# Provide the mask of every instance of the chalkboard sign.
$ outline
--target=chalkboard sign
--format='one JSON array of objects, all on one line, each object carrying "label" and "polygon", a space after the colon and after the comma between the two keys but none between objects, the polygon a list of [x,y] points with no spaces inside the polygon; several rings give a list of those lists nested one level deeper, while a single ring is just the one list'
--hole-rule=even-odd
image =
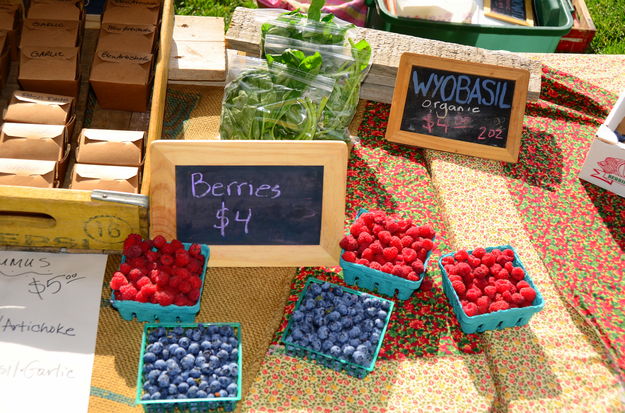
[{"label": "chalkboard sign", "polygon": [[528,26],[534,26],[531,0],[484,0],[484,12],[485,16],[494,18],[511,23]]},{"label": "chalkboard sign", "polygon": [[320,241],[323,187],[323,166],[176,166],[176,194],[177,238],[185,242],[206,243],[210,245],[317,245]]},{"label": "chalkboard sign", "polygon": [[340,253],[339,242],[343,234],[348,149],[343,141],[177,141],[157,140],[149,146],[146,168],[149,168],[150,218],[150,237],[161,235],[168,239],[207,244],[210,248],[210,267],[264,266],[281,267],[338,265]]},{"label": "chalkboard sign", "polygon": [[415,54],[405,53],[400,61],[386,136],[388,141],[512,162],[517,162],[529,77],[529,72],[522,69],[502,67]]}]

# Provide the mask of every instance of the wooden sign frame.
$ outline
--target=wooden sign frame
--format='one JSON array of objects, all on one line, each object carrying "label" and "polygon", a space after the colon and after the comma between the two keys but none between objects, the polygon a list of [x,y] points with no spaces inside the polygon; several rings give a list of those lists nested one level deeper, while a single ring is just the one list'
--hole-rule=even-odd
[{"label": "wooden sign frame", "polygon": [[339,141],[255,141],[247,140],[237,141],[203,140],[175,141],[159,140],[150,144],[150,237],[161,235],[168,239],[176,239],[176,165],[218,166],[324,166],[321,232],[319,245],[210,245],[210,267],[252,267],[331,266],[338,265],[340,253],[339,242],[344,233],[345,199],[348,151],[346,143]]},{"label": "wooden sign frame", "polygon": [[512,16],[507,15],[496,12],[491,10],[491,4],[492,0],[484,0],[484,6],[483,8],[485,16],[494,18],[503,21],[515,24],[527,26],[534,26],[534,18],[532,4],[532,0],[523,0],[524,4],[526,19],[524,20],[516,18]]},{"label": "wooden sign frame", "polygon": [[[385,138],[391,142],[462,154],[513,163],[517,163],[520,148],[522,128],[529,80],[529,71],[523,69],[511,68],[410,53],[404,53],[401,57],[397,75],[391,108]],[[484,77],[515,81],[515,88],[512,101],[506,146],[502,148],[498,147],[462,141],[454,139],[402,130],[401,126],[412,70],[414,66]]]}]

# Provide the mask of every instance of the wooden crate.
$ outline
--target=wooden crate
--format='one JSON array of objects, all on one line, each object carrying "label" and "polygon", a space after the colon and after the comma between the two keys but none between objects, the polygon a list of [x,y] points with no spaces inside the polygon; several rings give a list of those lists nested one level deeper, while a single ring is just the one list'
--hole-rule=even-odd
[{"label": "wooden crate", "polygon": [[[0,249],[30,249],[82,251],[117,252],[122,249],[123,241],[129,233],[137,233],[147,237],[148,226],[147,215],[149,176],[144,173],[141,185],[141,194],[118,195],[104,191],[71,190],[62,188],[46,189],[0,185]],[[77,103],[77,119],[70,156],[70,172],[73,161],[76,139],[85,121],[85,111],[89,113],[89,127],[110,129],[147,130],[146,148],[153,141],[161,138],[167,83],[167,77],[174,18],[173,0],[164,0],[159,39],[160,43],[154,71],[154,82],[150,110],[144,113],[104,110],[90,103],[88,78],[99,29],[99,18],[87,19],[81,59],[81,91]],[[17,65],[13,64],[8,84],[3,90],[3,107],[12,91],[17,88]],[[66,175],[65,184],[69,181]]]},{"label": "wooden crate", "polygon": [[584,0],[574,0],[573,3],[574,11],[573,15],[574,19],[573,27],[569,33],[562,37],[556,49],[556,52],[575,53],[582,53],[586,51],[595,35],[596,29]]}]

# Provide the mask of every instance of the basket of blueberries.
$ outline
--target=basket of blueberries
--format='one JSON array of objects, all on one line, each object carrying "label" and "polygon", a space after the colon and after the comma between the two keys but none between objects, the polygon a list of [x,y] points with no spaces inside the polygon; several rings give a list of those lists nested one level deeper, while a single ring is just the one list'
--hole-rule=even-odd
[{"label": "basket of blueberries", "polygon": [[241,328],[239,323],[179,323],[177,324],[146,324],[144,328],[138,373],[136,402],[147,412],[201,411],[220,409],[232,412],[241,398],[241,370],[242,364],[241,341]]},{"label": "basket of blueberries", "polygon": [[290,318],[282,339],[288,355],[312,361],[337,371],[341,371],[358,378],[363,378],[374,369],[394,305],[392,301],[313,278],[309,278]]}]

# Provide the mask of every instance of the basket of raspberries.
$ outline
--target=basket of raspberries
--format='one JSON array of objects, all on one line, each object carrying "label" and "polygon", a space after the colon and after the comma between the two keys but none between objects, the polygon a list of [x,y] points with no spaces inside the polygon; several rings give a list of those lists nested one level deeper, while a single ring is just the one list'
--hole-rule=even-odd
[{"label": "basket of raspberries", "polygon": [[339,243],[342,250],[340,262],[346,284],[352,285],[392,297],[397,293],[397,299],[406,300],[420,287],[425,275],[431,253],[434,248],[435,232],[431,225],[417,225],[409,219],[397,219],[387,215],[381,211],[369,211],[362,209],[359,213],[349,232]]},{"label": "basket of raspberries", "polygon": [[288,355],[309,360],[338,371],[343,371],[352,376],[362,378],[373,370],[378,356],[394,305],[391,301],[313,278],[309,278],[291,316],[282,337]]},{"label": "basket of raspberries", "polygon": [[143,334],[138,372],[136,403],[143,406],[145,412],[204,411],[219,409],[232,412],[241,398],[241,374],[242,364],[241,341],[241,328],[239,323],[199,323],[165,324],[145,324]]},{"label": "basket of raspberries", "polygon": [[130,234],[124,242],[123,256],[119,270],[113,274],[110,284],[112,290],[111,303],[125,320],[132,320],[135,316],[139,321],[182,322],[193,322],[199,310],[204,278],[209,257],[209,249],[207,245],[183,243],[177,239],[167,243],[165,238],[159,235],[152,239],[143,240],[140,235]]},{"label": "basket of raspberries", "polygon": [[472,251],[462,250],[442,256],[439,261],[442,277],[444,291],[452,305],[463,332],[472,333],[525,325],[533,315],[544,307],[544,300],[524,268],[515,250],[509,245],[495,247],[477,248]]}]

